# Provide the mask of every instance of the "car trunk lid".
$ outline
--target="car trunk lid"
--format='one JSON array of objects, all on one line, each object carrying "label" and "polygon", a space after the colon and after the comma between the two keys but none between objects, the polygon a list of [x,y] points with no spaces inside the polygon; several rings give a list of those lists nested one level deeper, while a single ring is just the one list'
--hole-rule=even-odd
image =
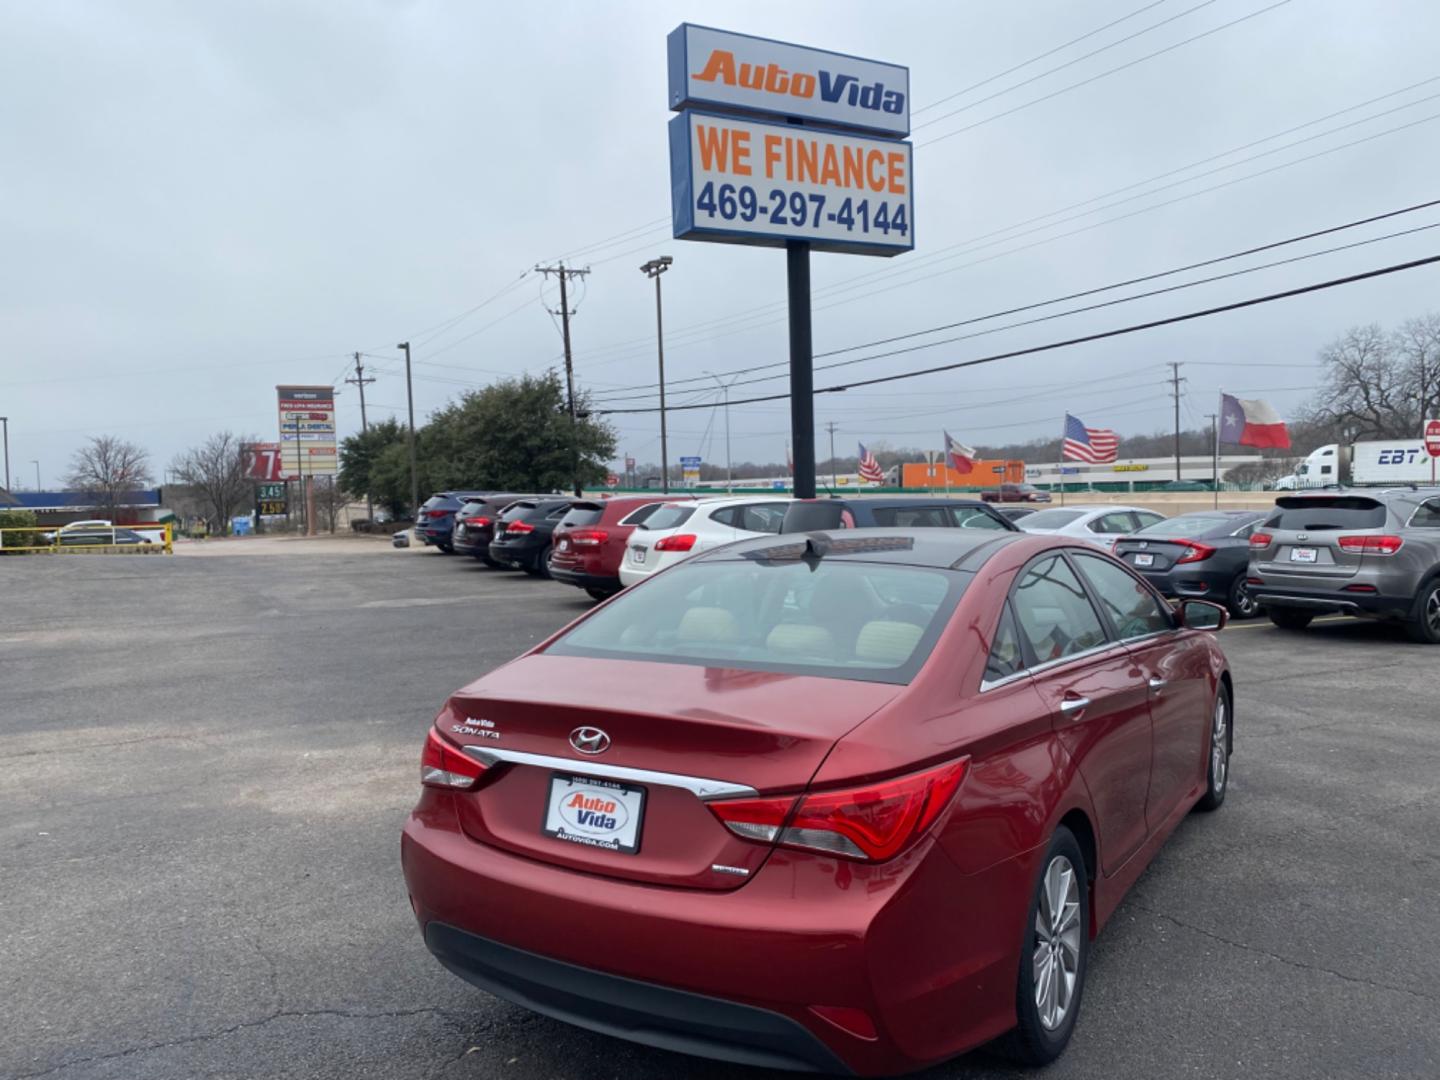
[{"label": "car trunk lid", "polygon": [[901,692],[900,685],[646,661],[609,661],[538,654],[521,659],[452,696],[437,725],[442,735],[493,769],[475,790],[457,796],[461,825],[473,840],[542,861],[594,874],[678,887],[718,890],[737,888],[762,865],[771,848],[733,835],[706,806],[707,800],[803,790],[837,740]]},{"label": "car trunk lid", "polygon": [[1263,576],[1286,576],[1320,583],[1327,579],[1343,579],[1356,576],[1366,557],[1358,551],[1344,549],[1340,543],[1341,536],[1382,535],[1387,518],[1385,504],[1371,497],[1352,494],[1338,495],[1298,495],[1277,499],[1277,513],[1257,530],[1272,537],[1268,546],[1257,550],[1254,568]]}]

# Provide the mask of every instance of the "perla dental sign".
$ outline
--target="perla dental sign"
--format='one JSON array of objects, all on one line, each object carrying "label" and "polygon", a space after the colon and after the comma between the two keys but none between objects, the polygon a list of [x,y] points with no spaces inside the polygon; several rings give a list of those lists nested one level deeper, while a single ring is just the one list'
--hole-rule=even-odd
[{"label": "perla dental sign", "polygon": [[668,36],[670,106],[673,111],[693,107],[766,113],[902,138],[909,133],[909,73],[906,67],[684,23]]}]

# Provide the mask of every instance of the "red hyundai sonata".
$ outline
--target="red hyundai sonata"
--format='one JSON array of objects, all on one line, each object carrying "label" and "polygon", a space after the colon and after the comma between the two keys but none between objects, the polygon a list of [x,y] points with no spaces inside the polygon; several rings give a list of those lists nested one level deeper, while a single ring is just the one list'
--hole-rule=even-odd
[{"label": "red hyundai sonata", "polygon": [[1188,600],[1176,612],[1145,582],[1105,553],[1053,537],[971,530],[856,530],[747,540],[688,560],[607,602],[519,658],[452,695],[429,732],[421,763],[422,795],[404,830],[401,855],[410,897],[427,945],[444,966],[475,985],[548,1016],[650,1045],[747,1064],[867,1076],[914,1070],[1002,1036],[1015,1057],[1036,1065],[1057,1057],[1072,1034],[1084,989],[1090,940],[1190,808],[1216,809],[1225,797],[1232,732],[1232,677],[1210,631],[1224,626],[1222,608]]}]

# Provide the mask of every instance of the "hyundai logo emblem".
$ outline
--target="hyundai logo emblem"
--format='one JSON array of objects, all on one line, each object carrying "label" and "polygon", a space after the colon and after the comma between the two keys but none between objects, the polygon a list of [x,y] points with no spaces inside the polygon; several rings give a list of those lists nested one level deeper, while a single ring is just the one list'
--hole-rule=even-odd
[{"label": "hyundai logo emblem", "polygon": [[578,752],[589,755],[598,755],[608,749],[612,743],[609,735],[601,729],[590,726],[582,726],[576,728],[570,733],[569,740],[573,748]]}]

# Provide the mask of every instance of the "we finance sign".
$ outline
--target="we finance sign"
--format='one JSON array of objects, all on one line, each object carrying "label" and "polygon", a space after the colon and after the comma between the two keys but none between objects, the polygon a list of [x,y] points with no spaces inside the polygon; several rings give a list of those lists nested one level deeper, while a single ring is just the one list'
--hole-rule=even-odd
[{"label": "we finance sign", "polygon": [[687,110],[669,122],[674,237],[778,247],[790,241],[807,241],[815,251],[892,256],[914,248],[912,150],[910,143],[819,129]]},{"label": "we finance sign", "polygon": [[683,23],[667,39],[670,108],[676,111],[698,106],[717,110],[768,114],[897,137],[909,134],[910,93],[908,68],[833,52]]}]

